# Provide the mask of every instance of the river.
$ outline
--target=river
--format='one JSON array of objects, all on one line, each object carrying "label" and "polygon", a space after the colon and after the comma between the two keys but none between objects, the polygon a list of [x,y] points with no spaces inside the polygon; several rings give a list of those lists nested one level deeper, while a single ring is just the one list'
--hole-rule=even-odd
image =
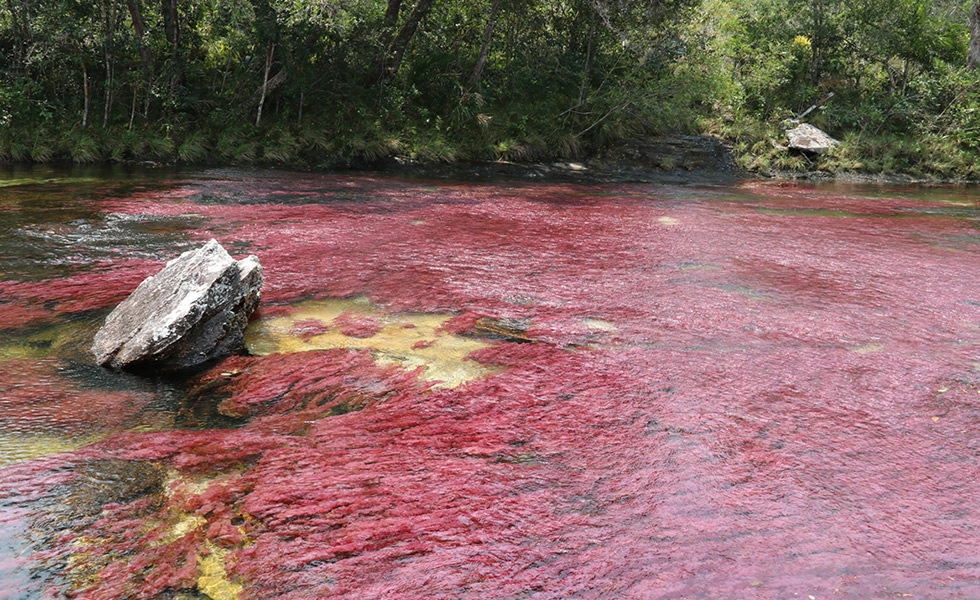
[{"label": "river", "polygon": [[[980,189],[961,186],[867,186],[751,181],[706,185],[431,180],[370,174],[314,174],[255,169],[35,170],[0,172],[0,596],[7,598],[417,599],[980,598]],[[266,272],[262,303],[247,332],[248,351],[188,377],[125,375],[96,367],[87,348],[106,313],[168,260],[214,237],[236,257],[257,254]]]}]

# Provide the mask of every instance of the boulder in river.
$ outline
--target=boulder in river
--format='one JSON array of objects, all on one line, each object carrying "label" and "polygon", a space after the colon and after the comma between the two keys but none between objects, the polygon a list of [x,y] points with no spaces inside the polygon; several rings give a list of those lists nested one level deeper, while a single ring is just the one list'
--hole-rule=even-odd
[{"label": "boulder in river", "polygon": [[141,368],[180,369],[189,368],[239,351],[244,345],[244,332],[249,316],[258,305],[263,278],[261,266],[254,255],[236,262],[217,241],[212,240],[200,248],[186,252],[171,261],[158,273],[144,280],[131,295],[112,311],[95,337],[92,349],[98,364],[115,368]]},{"label": "boulder in river", "polygon": [[822,154],[841,142],[833,138],[818,128],[808,123],[801,123],[794,128],[786,131],[786,134],[789,148],[815,154]]}]

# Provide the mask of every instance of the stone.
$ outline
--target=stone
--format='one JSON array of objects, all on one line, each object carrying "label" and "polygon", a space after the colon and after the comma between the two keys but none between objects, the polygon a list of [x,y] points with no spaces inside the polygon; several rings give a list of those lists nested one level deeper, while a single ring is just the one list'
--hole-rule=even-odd
[{"label": "stone", "polygon": [[822,154],[841,142],[833,138],[818,128],[808,123],[802,123],[794,128],[786,131],[787,140],[789,148],[815,154]]},{"label": "stone", "polygon": [[110,313],[96,335],[91,349],[98,364],[119,369],[153,368],[171,370],[191,368],[237,352],[244,347],[244,331],[250,315],[258,305],[263,281],[262,269],[255,255],[235,261],[217,241],[212,239],[201,248],[185,252],[171,261],[159,272],[143,281],[136,290]]},{"label": "stone", "polygon": [[622,171],[655,170],[663,172],[678,172],[701,175],[731,176],[736,170],[736,164],[730,148],[721,139],[704,135],[665,135],[642,139],[628,140],[614,144],[602,151],[599,160],[614,171]]}]

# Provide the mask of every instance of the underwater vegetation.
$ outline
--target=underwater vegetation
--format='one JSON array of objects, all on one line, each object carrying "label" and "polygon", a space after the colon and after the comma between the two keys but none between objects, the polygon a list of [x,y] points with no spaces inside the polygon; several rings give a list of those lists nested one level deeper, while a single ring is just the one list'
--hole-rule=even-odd
[{"label": "underwater vegetation", "polygon": [[[361,177],[220,171],[181,183],[164,195],[149,191],[92,200],[104,211],[157,218],[192,215],[191,240],[215,237],[238,253],[258,254],[267,275],[262,308],[247,333],[250,355],[230,357],[189,378],[174,427],[134,427],[144,396],[131,390],[89,400],[95,411],[114,415],[102,438],[74,451],[9,464],[0,477],[0,529],[20,527],[31,541],[30,559],[52,598],[283,598],[649,598],[892,597],[967,598],[980,587],[975,433],[980,425],[980,239],[975,208],[960,195],[755,183],[729,187],[590,186],[528,183],[470,184]],[[82,269],[61,281],[2,282],[5,302],[49,310],[6,330],[25,340],[39,321],[104,314],[152,262],[143,258],[108,268]],[[52,359],[25,355],[0,359],[13,408],[37,395],[31,381]],[[44,418],[55,429],[85,392],[62,382],[52,388],[65,405]],[[186,426],[184,413],[213,414],[215,422]]]}]

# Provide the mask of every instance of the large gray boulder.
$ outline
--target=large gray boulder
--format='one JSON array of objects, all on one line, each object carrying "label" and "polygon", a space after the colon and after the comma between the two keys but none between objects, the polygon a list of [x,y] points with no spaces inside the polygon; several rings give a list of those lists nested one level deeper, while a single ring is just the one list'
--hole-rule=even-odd
[{"label": "large gray boulder", "polygon": [[112,311],[95,337],[92,352],[100,365],[123,369],[156,368],[171,370],[189,368],[239,351],[244,346],[244,332],[249,316],[258,305],[263,278],[261,266],[254,255],[236,262],[217,241],[211,240],[201,248],[186,252],[171,261],[158,273],[144,280],[131,295]]},{"label": "large gray boulder", "polygon": [[822,154],[841,142],[833,138],[818,128],[808,123],[802,123],[794,128],[786,131],[786,134],[789,148],[816,154]]}]

